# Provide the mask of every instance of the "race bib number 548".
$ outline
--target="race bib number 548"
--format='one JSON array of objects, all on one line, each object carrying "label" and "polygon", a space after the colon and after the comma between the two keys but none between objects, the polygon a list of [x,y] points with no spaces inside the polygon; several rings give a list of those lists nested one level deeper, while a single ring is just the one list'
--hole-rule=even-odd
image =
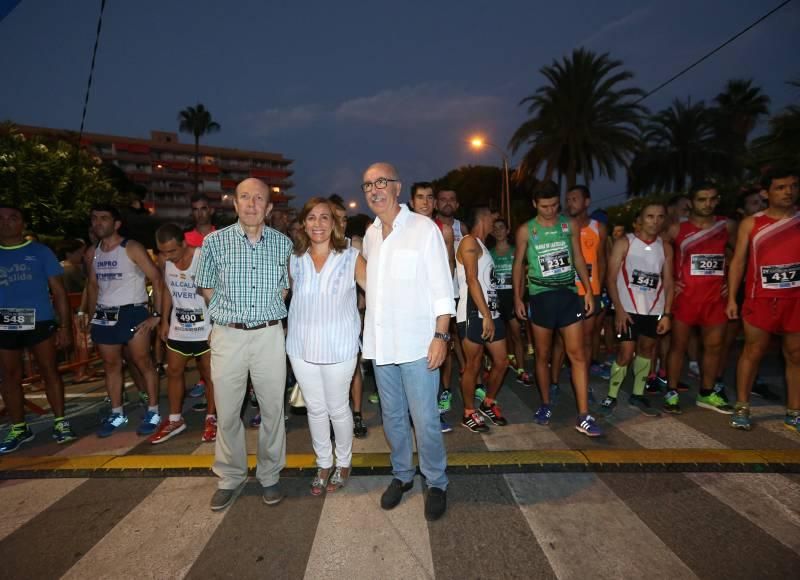
[{"label": "race bib number 548", "polygon": [[35,309],[31,308],[4,308],[0,310],[0,330],[9,331],[18,331],[31,330],[35,329],[36,320]]}]

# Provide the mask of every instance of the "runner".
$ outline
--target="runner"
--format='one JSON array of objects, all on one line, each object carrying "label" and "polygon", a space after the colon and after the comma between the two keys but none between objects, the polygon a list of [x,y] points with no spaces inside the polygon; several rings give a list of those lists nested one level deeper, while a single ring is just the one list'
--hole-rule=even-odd
[{"label": "runner", "polygon": [[667,372],[669,389],[665,397],[664,410],[671,413],[681,413],[677,389],[692,328],[699,329],[702,344],[701,386],[697,398],[697,406],[730,415],[733,410],[722,393],[715,392],[715,381],[727,324],[725,290],[726,256],[735,237],[734,221],[714,215],[720,199],[719,191],[713,182],[700,182],[690,190],[690,212],[688,220],[672,224],[664,237],[665,241],[673,243],[675,288],[673,310],[674,318],[672,326]]},{"label": "runner", "polygon": [[503,218],[497,218],[493,225],[492,235],[496,242],[490,251],[495,267],[495,272],[498,308],[499,315],[506,327],[509,349],[513,352],[508,357],[511,365],[515,372],[517,382],[526,386],[533,386],[533,378],[525,369],[525,346],[522,339],[520,322],[516,317],[514,310],[514,299],[512,279],[515,247],[509,243],[510,227]]},{"label": "runner", "polygon": [[160,253],[165,259],[161,309],[162,319],[159,332],[167,347],[167,369],[169,408],[169,417],[162,422],[158,430],[150,439],[151,444],[163,443],[187,429],[182,414],[182,409],[185,390],[184,370],[189,359],[194,358],[205,385],[208,404],[201,442],[213,442],[216,438],[216,414],[210,368],[210,348],[208,342],[211,326],[205,301],[195,287],[195,273],[200,252],[194,247],[187,245],[183,232],[177,225],[168,223],[156,230],[156,242]]},{"label": "runner", "polygon": [[671,310],[673,291],[672,265],[673,255],[672,249],[659,235],[665,222],[666,208],[661,204],[656,203],[643,206],[636,220],[639,227],[636,234],[628,234],[615,242],[609,261],[607,285],[615,311],[615,327],[620,345],[616,360],[612,366],[608,395],[601,404],[604,413],[610,415],[617,406],[617,397],[632,360],[634,369],[634,386],[628,403],[645,415],[651,417],[660,416],[659,412],[652,408],[644,395],[645,383],[656,348],[656,338],[670,330]]},{"label": "runner", "polygon": [[[496,402],[509,362],[503,321],[498,312],[496,281],[492,257],[484,243],[497,217],[487,206],[476,206],[470,212],[470,234],[466,235],[459,245],[456,258],[456,266],[460,295],[457,307],[457,320],[459,333],[465,353],[466,364],[461,379],[461,390],[464,408],[461,425],[473,432],[480,433],[490,430],[483,420],[482,415],[495,425],[504,426],[508,424]],[[486,350],[492,362],[487,381],[487,391],[479,406],[480,414],[476,412],[474,402],[476,385]]]},{"label": "runner", "polygon": [[161,314],[156,310],[148,311],[148,296],[145,283],[147,278],[153,287],[153,305],[160,305],[162,283],[161,274],[142,245],[135,241],[124,238],[118,233],[122,223],[119,211],[112,206],[98,205],[90,210],[92,229],[99,240],[88,278],[88,314],[91,321],[91,336],[97,347],[104,364],[106,388],[111,401],[111,413],[104,421],[97,435],[106,438],[128,422],[123,406],[122,358],[124,346],[131,356],[126,358],[141,374],[148,394],[148,408],[136,434],[149,436],[155,432],[161,421],[158,406],[158,380],[149,349],[151,331],[158,325]]},{"label": "runner", "polygon": [[34,435],[25,420],[23,386],[23,351],[27,349],[31,352],[44,382],[48,402],[54,414],[53,439],[60,444],[75,440],[76,436],[65,417],[64,386],[57,368],[57,349],[69,346],[72,341],[70,308],[62,277],[63,270],[53,252],[43,244],[24,240],[25,220],[21,209],[13,206],[0,205],[0,365],[3,371],[0,386],[5,407],[11,418],[11,428],[0,446],[0,454],[15,452],[23,444],[34,440]]},{"label": "runner", "polygon": [[786,360],[787,408],[784,424],[788,428],[800,433],[800,214],[797,210],[798,192],[798,172],[774,170],[765,176],[763,184],[767,190],[768,206],[766,210],[743,219],[739,227],[736,246],[728,277],[729,294],[726,312],[731,320],[740,316],[736,296],[747,266],[747,276],[745,282],[745,299],[741,314],[744,326],[745,344],[737,366],[737,400],[730,426],[738,429],[751,430],[750,395],[757,370],[773,334],[781,335],[783,351]]},{"label": "runner", "polygon": [[[549,424],[552,414],[549,384],[549,365],[553,334],[556,329],[561,334],[572,368],[578,414],[575,429],[590,437],[603,436],[603,431],[588,412],[588,364],[583,346],[583,317],[592,313],[594,306],[592,297],[588,294],[582,301],[577,295],[574,282],[576,274],[585,286],[590,286],[588,271],[580,249],[580,229],[575,222],[558,213],[560,199],[558,188],[552,181],[540,185],[534,193],[533,203],[538,215],[518,228],[516,236],[516,251],[513,269],[513,282],[515,310],[519,319],[525,319],[527,314],[523,298],[523,262],[526,257],[529,269],[527,277],[536,354],[536,372],[542,403],[535,415],[536,422],[542,425]],[[527,247],[525,254],[520,250]]]}]

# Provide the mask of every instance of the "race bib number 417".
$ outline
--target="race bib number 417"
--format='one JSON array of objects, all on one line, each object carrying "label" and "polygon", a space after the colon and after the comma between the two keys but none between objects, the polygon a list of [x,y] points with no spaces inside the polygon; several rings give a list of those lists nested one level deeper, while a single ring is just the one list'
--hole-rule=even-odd
[{"label": "race bib number 417", "polygon": [[792,288],[800,286],[800,262],[794,264],[763,266],[761,269],[761,284],[764,289],[781,289]]}]

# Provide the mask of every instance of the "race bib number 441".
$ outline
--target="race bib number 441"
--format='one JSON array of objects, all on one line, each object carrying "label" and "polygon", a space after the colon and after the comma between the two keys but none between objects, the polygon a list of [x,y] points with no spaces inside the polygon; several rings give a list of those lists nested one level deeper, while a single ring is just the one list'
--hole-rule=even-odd
[{"label": "race bib number 441", "polygon": [[723,254],[695,254],[691,256],[691,265],[690,274],[693,276],[724,276],[725,259]]},{"label": "race bib number 441", "polygon": [[781,289],[792,288],[800,286],[800,262],[794,264],[763,266],[761,269],[761,284],[764,289]]},{"label": "race bib number 441", "polygon": [[0,311],[0,330],[7,331],[22,331],[35,329],[36,320],[35,309],[31,308],[2,308]]}]

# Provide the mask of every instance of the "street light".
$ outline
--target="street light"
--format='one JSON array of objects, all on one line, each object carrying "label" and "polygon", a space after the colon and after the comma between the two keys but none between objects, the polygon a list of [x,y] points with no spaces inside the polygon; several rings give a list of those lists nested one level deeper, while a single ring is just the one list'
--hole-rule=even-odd
[{"label": "street light", "polygon": [[504,150],[498,146],[486,140],[480,136],[474,136],[468,141],[474,150],[481,150],[488,146],[493,148],[499,152],[502,158],[503,166],[500,212],[505,218],[508,224],[511,225],[510,210],[509,164],[508,158]]},{"label": "street light", "polygon": [[350,201],[348,205],[351,209],[355,209],[357,206],[358,205],[356,201]]}]

